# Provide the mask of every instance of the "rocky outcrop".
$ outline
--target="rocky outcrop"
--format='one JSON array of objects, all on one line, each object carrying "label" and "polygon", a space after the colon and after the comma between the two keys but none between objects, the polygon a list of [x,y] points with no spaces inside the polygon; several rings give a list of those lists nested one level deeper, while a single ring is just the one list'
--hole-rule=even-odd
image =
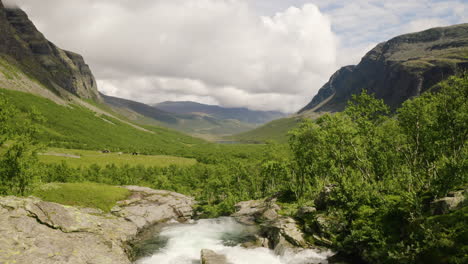
[{"label": "rocky outcrop", "polygon": [[28,198],[0,197],[0,263],[71,264],[107,264],[123,264],[131,263],[129,256],[131,252],[128,245],[143,230],[163,221],[174,219],[181,221],[189,219],[192,215],[193,199],[173,192],[152,190],[152,189],[133,186],[125,187],[132,191],[132,195],[127,199],[112,209],[112,213],[104,213],[100,210],[85,208],[78,208],[42,201],[33,197]]},{"label": "rocky outcrop", "polygon": [[277,213],[280,208],[276,203],[276,199],[268,199],[264,200],[258,200],[246,201],[236,204],[236,211],[232,216],[238,221],[244,224],[258,224],[260,227],[259,237],[254,241],[248,243],[244,243],[244,247],[252,247],[256,245],[258,246],[267,247],[275,251],[279,255],[283,255],[288,249],[302,248],[306,248],[310,246],[305,240],[302,232],[293,218],[281,216]]},{"label": "rocky outcrop", "polygon": [[46,87],[61,95],[65,91],[82,98],[100,100],[95,79],[89,67],[85,62],[82,56],[75,53],[63,50],[59,48],[45,38],[37,29],[29,19],[25,12],[18,8],[6,8],[0,5],[0,32],[2,36],[0,39],[0,59],[7,60],[9,64],[15,65],[28,75],[42,83]]},{"label": "rocky outcrop", "polygon": [[459,209],[464,205],[466,198],[468,194],[468,190],[462,190],[458,191],[450,192],[447,197],[445,197],[436,200],[431,203],[431,211],[433,215],[437,215],[446,214],[458,209]]},{"label": "rocky outcrop", "polygon": [[192,208],[194,204],[194,200],[190,199],[183,195],[167,191],[155,190],[146,187],[130,186],[124,187],[132,191],[132,195],[127,200],[118,202],[118,205],[112,209],[112,213],[117,216],[121,217],[131,222],[140,229],[153,225],[159,222],[171,219],[190,219],[193,213]]},{"label": "rocky outcrop", "polygon": [[248,225],[253,225],[268,221],[276,220],[278,216],[277,211],[281,208],[276,204],[274,199],[267,199],[265,200],[256,200],[246,201],[240,202],[235,205],[236,212],[232,216],[239,222]]},{"label": "rocky outcrop", "polygon": [[270,242],[269,247],[274,250],[276,254],[280,255],[284,255],[288,250],[301,249],[311,247],[304,239],[304,235],[298,227],[297,222],[293,219],[289,217],[278,217],[278,218],[270,222],[265,223],[261,225],[261,235],[267,237]]},{"label": "rocky outcrop", "polygon": [[356,66],[346,66],[337,71],[323,87],[307,106],[298,113],[313,112],[329,112],[342,111],[353,94],[359,94],[364,89],[371,93],[374,93],[377,98],[382,99],[392,108],[397,108],[406,100],[412,97],[417,96],[430,89],[439,82],[456,73],[468,68],[468,23],[447,27],[430,29],[422,32],[399,36],[378,45],[364,56],[360,63]]},{"label": "rocky outcrop", "polygon": [[211,250],[206,249],[202,249],[204,250],[201,250],[201,263],[204,264],[229,264],[227,260],[226,256],[219,254]]}]

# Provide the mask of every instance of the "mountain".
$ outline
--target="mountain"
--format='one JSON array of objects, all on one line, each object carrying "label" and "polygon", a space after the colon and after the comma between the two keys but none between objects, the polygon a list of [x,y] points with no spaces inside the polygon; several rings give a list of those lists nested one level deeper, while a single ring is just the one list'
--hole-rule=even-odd
[{"label": "mountain", "polygon": [[172,113],[164,111],[159,108],[130,100],[100,94],[103,99],[104,103],[111,107],[115,111],[133,121],[140,124],[163,126],[206,139],[216,139],[220,136],[229,135],[240,133],[250,130],[256,127],[255,125],[243,122],[233,119],[223,119],[205,114],[195,113]]},{"label": "mountain", "polygon": [[45,38],[37,29],[29,19],[25,12],[18,8],[5,8],[0,0],[0,60],[3,68],[10,66],[16,68],[38,82],[43,86],[62,97],[66,97],[69,94],[75,95],[81,98],[99,100],[99,96],[95,79],[90,69],[81,55],[61,49]]},{"label": "mountain", "polygon": [[201,104],[201,103],[186,101],[174,102],[168,101],[153,105],[156,107],[168,112],[180,114],[192,114],[207,115],[215,118],[224,120],[227,119],[232,119],[251,124],[263,124],[273,120],[281,118],[286,116],[286,114],[275,111],[256,111],[245,108],[226,108],[214,105]]},{"label": "mountain", "polygon": [[346,66],[337,71],[319,91],[309,104],[299,111],[299,113],[310,112],[333,112],[343,110],[351,96],[360,92],[364,89],[381,99],[394,109],[400,106],[405,100],[421,94],[430,89],[435,85],[449,76],[468,68],[468,24],[453,25],[455,26],[435,28],[416,33],[401,35],[378,45],[364,56],[359,64],[355,66]]},{"label": "mountain", "polygon": [[45,38],[28,18],[25,12],[17,8],[5,8],[0,0],[0,99],[5,99],[21,113],[39,112],[45,119],[36,123],[38,130],[37,138],[48,146],[84,149],[107,149],[130,152],[177,155],[191,155],[198,147],[203,148],[207,142],[175,131],[167,128],[137,124],[106,105],[98,92],[96,82],[92,73],[82,56],[69,51],[62,50]]}]

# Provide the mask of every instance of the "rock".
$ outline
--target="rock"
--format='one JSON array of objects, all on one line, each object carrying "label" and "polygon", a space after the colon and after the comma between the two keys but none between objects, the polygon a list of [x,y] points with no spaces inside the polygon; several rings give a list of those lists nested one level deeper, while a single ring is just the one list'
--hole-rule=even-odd
[{"label": "rock", "polygon": [[447,197],[444,197],[435,201],[431,202],[431,211],[433,215],[438,215],[450,213],[450,212],[460,208],[464,203],[466,199],[466,195],[468,194],[467,190],[461,190],[463,191],[450,192]]},{"label": "rock", "polygon": [[78,208],[42,201],[36,198],[0,197],[0,263],[71,264],[130,264],[127,245],[143,230],[162,221],[172,219],[187,220],[192,214],[193,199],[173,192],[155,190],[133,186],[126,186],[132,193],[128,200],[119,202],[112,212],[107,214],[99,210],[87,208]]},{"label": "rock", "polygon": [[204,264],[228,264],[226,256],[218,254],[212,250],[204,249],[202,250],[201,251],[201,263]]},{"label": "rock", "polygon": [[298,218],[303,218],[311,215],[317,212],[317,209],[314,207],[310,207],[307,206],[299,208],[296,214]]},{"label": "rock", "polygon": [[266,223],[261,225],[261,231],[270,241],[270,247],[276,251],[278,246],[283,247],[308,247],[308,243],[304,240],[302,231],[299,229],[295,220],[289,217],[280,217],[274,221]]},{"label": "rock", "polygon": [[238,221],[244,224],[251,225],[265,221],[270,221],[276,219],[278,216],[277,212],[281,208],[274,202],[277,200],[271,199],[267,199],[265,200],[255,200],[240,202],[235,205],[236,211],[237,212],[231,215]]},{"label": "rock", "polygon": [[[276,199],[268,199],[264,200],[258,200],[246,201],[236,204],[236,212],[232,215],[238,221],[245,224],[260,224],[260,235],[255,241],[244,243],[243,246],[248,248],[257,247],[267,247],[275,251],[279,255],[283,255],[286,251],[297,250],[301,248],[308,248],[309,246],[305,240],[302,232],[298,227],[296,221],[292,218],[279,216],[277,212],[280,208],[276,203]],[[303,212],[315,212],[314,208],[305,208]]]},{"label": "rock", "polygon": [[126,200],[118,202],[116,207],[112,208],[113,214],[124,218],[132,222],[139,228],[143,228],[146,226],[154,225],[156,223],[173,219],[184,221],[190,219],[193,214],[192,208],[195,203],[193,199],[179,194],[167,191],[155,190],[146,187],[130,186],[123,187],[132,191],[132,195]]},{"label": "rock", "polygon": [[256,235],[255,236],[255,240],[243,243],[241,246],[245,248],[257,248],[261,247],[268,248],[270,247],[270,243],[268,239],[268,238],[263,237]]},{"label": "rock", "polygon": [[317,198],[315,199],[314,203],[316,207],[317,210],[325,210],[330,202],[330,196],[336,186],[337,185],[326,185],[319,194]]}]

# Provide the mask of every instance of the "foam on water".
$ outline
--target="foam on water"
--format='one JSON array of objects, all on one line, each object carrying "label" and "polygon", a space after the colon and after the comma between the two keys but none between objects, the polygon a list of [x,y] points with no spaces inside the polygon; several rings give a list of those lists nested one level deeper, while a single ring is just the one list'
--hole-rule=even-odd
[{"label": "foam on water", "polygon": [[265,248],[247,249],[235,244],[235,239],[251,234],[255,232],[251,227],[247,227],[238,223],[231,218],[220,218],[214,219],[199,220],[192,224],[182,224],[165,227],[159,235],[160,236],[167,238],[167,244],[151,256],[137,261],[138,264],[195,264],[200,263],[200,251],[203,249],[210,249],[220,254],[225,255],[230,263],[235,264],[302,264],[327,263],[326,258],[331,255],[331,252],[320,252],[313,250],[305,250],[298,253],[287,252],[284,256],[277,256],[270,250]]}]

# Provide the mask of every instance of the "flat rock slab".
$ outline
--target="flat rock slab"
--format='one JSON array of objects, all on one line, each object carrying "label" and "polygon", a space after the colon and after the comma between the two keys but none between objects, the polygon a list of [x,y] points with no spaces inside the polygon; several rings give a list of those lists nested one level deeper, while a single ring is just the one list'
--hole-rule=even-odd
[{"label": "flat rock slab", "polygon": [[189,219],[192,215],[193,199],[180,194],[133,186],[126,186],[133,193],[128,200],[119,202],[119,205],[112,209],[112,213],[104,213],[99,210],[86,208],[77,208],[43,201],[33,197],[21,198],[11,196],[7,197],[0,197],[0,263],[68,264],[131,264],[127,252],[127,243],[136,238],[137,234],[144,229],[163,221],[174,219],[183,221]]},{"label": "flat rock slab", "polygon": [[206,249],[202,249],[204,250],[201,250],[201,263],[204,264],[229,264],[227,260],[226,256],[219,254],[211,250]]}]

